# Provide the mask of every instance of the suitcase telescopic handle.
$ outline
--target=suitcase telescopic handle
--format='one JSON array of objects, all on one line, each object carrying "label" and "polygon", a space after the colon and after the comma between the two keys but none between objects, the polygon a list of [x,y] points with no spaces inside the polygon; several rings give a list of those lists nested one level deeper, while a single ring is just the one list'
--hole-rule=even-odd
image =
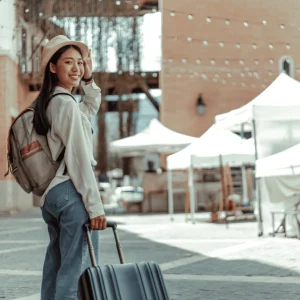
[{"label": "suitcase telescopic handle", "polygon": [[[117,223],[112,221],[107,221],[107,228],[112,228],[114,235],[115,240],[119,258],[121,264],[125,264],[125,262],[123,253],[119,240],[117,230]],[[97,266],[97,263],[95,254],[94,249],[92,243],[90,231],[90,224],[88,223],[84,225],[87,233],[87,237],[89,250],[90,255],[92,264],[94,267]]]},{"label": "suitcase telescopic handle", "polygon": [[107,221],[107,227],[109,227],[113,229],[114,230],[118,229],[117,228],[117,223],[113,221]]}]

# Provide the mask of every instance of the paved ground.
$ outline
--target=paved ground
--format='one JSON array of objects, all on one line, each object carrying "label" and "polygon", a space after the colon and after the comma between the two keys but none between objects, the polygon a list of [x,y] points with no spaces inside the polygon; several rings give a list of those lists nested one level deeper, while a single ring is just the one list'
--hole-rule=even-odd
[{"label": "paved ground", "polygon": [[[292,300],[300,299],[300,255],[299,240],[284,238],[257,238],[257,223],[242,223],[230,224],[228,229],[225,225],[210,224],[203,221],[194,225],[184,222],[184,215],[176,215],[175,221],[171,223],[167,215],[154,215],[152,216],[111,216],[110,220],[116,220],[119,225],[120,237],[127,262],[145,260],[154,260],[158,262],[163,270],[169,294],[171,299],[190,300],[262,300],[266,299],[279,300]],[[0,215],[0,299],[21,299],[35,300],[39,299],[39,293],[41,277],[41,269],[48,238],[46,228],[41,218],[39,210],[35,209],[29,212],[8,217]],[[102,235],[102,263],[118,263],[117,254],[112,251],[114,244],[111,231],[107,230]]]}]

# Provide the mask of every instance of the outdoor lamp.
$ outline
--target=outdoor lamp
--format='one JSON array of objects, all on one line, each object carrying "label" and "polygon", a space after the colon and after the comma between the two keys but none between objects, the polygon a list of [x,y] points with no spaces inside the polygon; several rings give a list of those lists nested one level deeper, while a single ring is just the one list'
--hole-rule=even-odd
[{"label": "outdoor lamp", "polygon": [[197,100],[197,110],[199,114],[199,115],[203,115],[205,113],[206,105],[203,101],[202,98],[202,94],[200,94]]}]

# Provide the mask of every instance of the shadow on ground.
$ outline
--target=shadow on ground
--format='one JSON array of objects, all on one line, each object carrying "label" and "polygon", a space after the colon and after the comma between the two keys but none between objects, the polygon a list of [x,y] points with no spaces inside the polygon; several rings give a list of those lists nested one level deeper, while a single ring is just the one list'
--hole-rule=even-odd
[{"label": "shadow on ground", "polygon": [[[161,264],[184,258],[195,256],[203,257],[201,261],[166,270],[164,273],[166,277],[170,274],[208,275],[216,276],[216,280],[195,279],[188,279],[181,277],[166,280],[170,299],[177,300],[260,300],[268,299],[281,300],[300,299],[300,274],[292,270],[262,263],[251,260],[225,260],[213,258],[208,258],[200,254],[148,240],[135,234],[120,230],[119,235],[126,262],[132,262],[152,260]],[[0,299],[10,300],[39,293],[41,277],[40,275],[33,276],[29,275],[24,276],[16,275],[4,275],[0,275]],[[8,253],[0,253],[0,269],[41,271],[45,252],[45,247],[28,251],[23,251]],[[219,276],[252,276],[291,277],[299,277],[299,284],[281,283],[268,283],[264,282],[260,283],[218,280]],[[101,264],[108,264],[119,263],[112,232],[109,229],[101,233]],[[40,221],[41,228],[39,232],[15,233],[8,236],[1,235],[1,239],[12,240],[36,240],[47,241],[48,237],[46,226]],[[23,219],[40,218],[39,210],[22,214],[15,215],[9,218],[0,216],[0,225],[2,220],[6,225],[9,220],[11,230],[19,227]],[[16,247],[13,243],[7,245],[7,249]],[[24,226],[29,226],[25,219]],[[18,223],[13,221],[19,219]]]}]

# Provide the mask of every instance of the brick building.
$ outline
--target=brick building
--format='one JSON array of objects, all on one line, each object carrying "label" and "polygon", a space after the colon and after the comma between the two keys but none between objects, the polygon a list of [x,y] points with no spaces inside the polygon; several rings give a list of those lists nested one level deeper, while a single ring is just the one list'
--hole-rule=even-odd
[{"label": "brick building", "polygon": [[32,206],[32,196],[27,194],[20,189],[12,177],[3,177],[7,170],[7,135],[11,122],[23,108],[32,102],[35,97],[37,92],[33,92],[20,74],[25,71],[30,71],[33,64],[26,64],[26,60],[31,54],[31,48],[39,37],[40,33],[34,28],[25,23],[21,18],[17,18],[17,6],[13,0],[9,1],[0,1],[0,37],[1,41],[0,46],[0,112],[1,119],[0,136],[0,195],[0,211],[6,211],[18,209],[25,209]]},{"label": "brick building", "polygon": [[[168,127],[181,133],[199,136],[213,124],[215,115],[240,107],[251,100],[260,93],[284,70],[296,79],[300,80],[300,55],[299,51],[300,35],[300,18],[298,12],[300,8],[300,3],[296,0],[290,0],[283,3],[281,0],[262,0],[258,1],[244,0],[191,0],[187,1],[177,0],[160,0],[160,8],[162,15],[162,48],[163,64],[160,79],[162,94],[161,121]],[[197,112],[197,101],[199,94],[202,94],[202,101],[205,105],[205,111],[202,115]]]}]

